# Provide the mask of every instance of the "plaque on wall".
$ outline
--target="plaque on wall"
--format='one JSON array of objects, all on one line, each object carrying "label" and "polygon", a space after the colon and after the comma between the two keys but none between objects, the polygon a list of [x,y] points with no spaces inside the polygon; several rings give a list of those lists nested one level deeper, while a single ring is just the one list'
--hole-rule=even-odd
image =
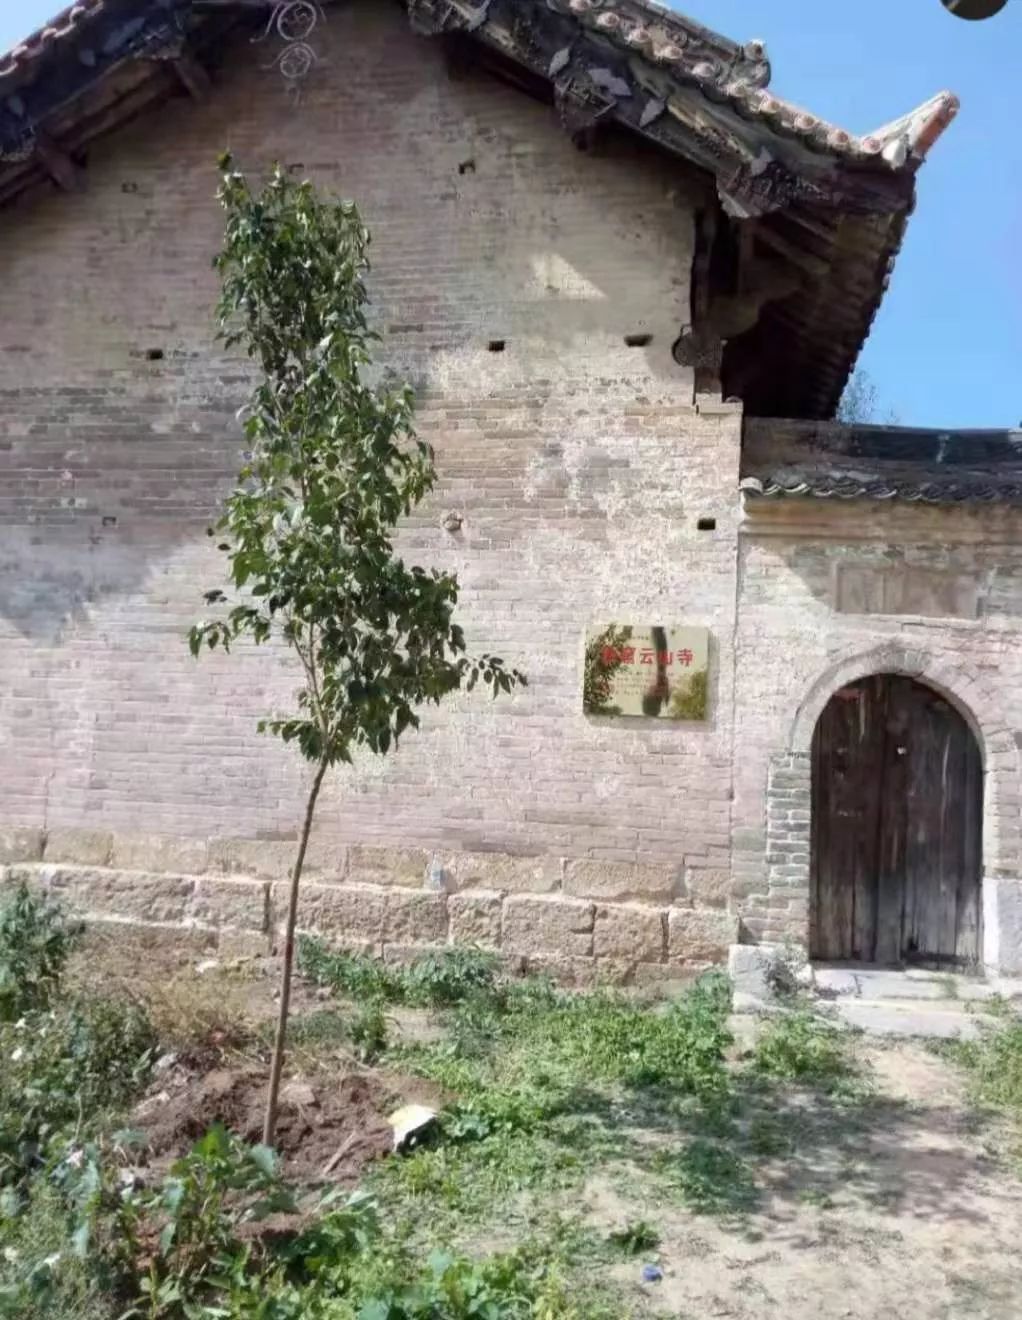
[{"label": "plaque on wall", "polygon": [[588,630],[586,644],[583,692],[583,710],[591,715],[699,721],[707,718],[707,700],[709,657],[709,632],[707,628],[611,624]]}]

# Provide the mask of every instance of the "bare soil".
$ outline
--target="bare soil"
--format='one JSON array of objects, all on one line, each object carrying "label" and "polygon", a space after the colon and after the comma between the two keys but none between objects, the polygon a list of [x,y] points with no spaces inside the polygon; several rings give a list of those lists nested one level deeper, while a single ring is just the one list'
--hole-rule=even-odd
[{"label": "bare soil", "polygon": [[[386,1117],[401,1100],[401,1096],[369,1075],[351,1074],[312,1081],[293,1079],[283,1086],[277,1129],[276,1144],[285,1176],[301,1185],[327,1181],[343,1186],[354,1186],[366,1166],[392,1148],[394,1134]],[[141,1103],[132,1117],[132,1126],[144,1135],[151,1168],[159,1170],[185,1152],[212,1126],[218,1122],[250,1144],[260,1142],[267,1083],[267,1068],[219,1066],[205,1073],[182,1068],[166,1079]]]},{"label": "bare soil", "polygon": [[[1016,1320],[1022,1313],[1022,1185],[1010,1154],[1018,1134],[981,1120],[968,1105],[955,1070],[917,1042],[864,1046],[864,1063],[873,1069],[875,1087],[871,1100],[844,1113],[803,1094],[777,1115],[792,1136],[792,1150],[757,1169],[763,1198],[755,1211],[734,1219],[695,1215],[658,1196],[639,1168],[622,1178],[592,1177],[585,1192],[586,1216],[604,1232],[641,1218],[655,1225],[662,1238],[659,1250],[611,1269],[638,1314],[797,1320]],[[647,1258],[662,1265],[664,1281],[647,1286],[641,1282],[641,1265]]]}]

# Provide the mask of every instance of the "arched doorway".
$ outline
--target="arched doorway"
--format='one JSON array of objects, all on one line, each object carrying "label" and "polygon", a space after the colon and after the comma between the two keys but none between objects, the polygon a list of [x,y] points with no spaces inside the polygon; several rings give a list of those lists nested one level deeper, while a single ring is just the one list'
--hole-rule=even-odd
[{"label": "arched doorway", "polygon": [[978,742],[962,715],[932,688],[903,675],[879,674],[858,680],[834,693],[817,722],[812,744],[811,891],[811,954],[816,959],[898,965],[906,963],[962,968],[975,966],[981,958],[983,768]]}]

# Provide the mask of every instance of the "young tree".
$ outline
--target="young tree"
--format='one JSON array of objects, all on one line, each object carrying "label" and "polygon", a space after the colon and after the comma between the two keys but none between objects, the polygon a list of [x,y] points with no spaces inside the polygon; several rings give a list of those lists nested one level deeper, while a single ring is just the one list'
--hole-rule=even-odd
[{"label": "young tree", "polygon": [[[265,718],[258,726],[296,745],[314,768],[290,884],[279,1013],[265,1117],[263,1142],[273,1144],[288,1020],[299,885],[318,796],[327,770],[360,748],[385,756],[408,728],[418,728],[417,708],[482,679],[494,696],[526,681],[495,656],[467,657],[464,634],[453,618],[459,590],[456,576],[404,564],[391,543],[395,525],[430,491],[436,480],[433,452],[413,431],[413,392],[366,383],[374,340],[366,315],[369,235],[354,204],[321,200],[308,182],[295,182],[278,168],[258,195],[224,156],[218,198],[227,215],[224,245],[214,264],[222,280],[217,314],[220,337],[226,346],[243,345],[260,370],[244,423],[252,450],[211,536],[220,534],[235,597],[225,615],[193,626],[188,637],[193,656],[246,636],[258,644],[281,637],[298,657],[303,677],[292,713]],[[222,590],[206,592],[207,604],[229,603]]]}]

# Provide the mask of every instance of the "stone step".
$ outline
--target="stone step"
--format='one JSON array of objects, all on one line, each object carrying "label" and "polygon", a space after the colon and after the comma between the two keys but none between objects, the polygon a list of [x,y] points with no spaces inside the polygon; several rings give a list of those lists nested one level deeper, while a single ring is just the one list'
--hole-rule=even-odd
[{"label": "stone step", "polygon": [[970,1040],[977,1039],[992,1020],[983,1014],[969,1011],[965,1003],[957,1000],[942,1000],[906,1002],[878,1001],[860,998],[842,998],[834,1002],[828,1014],[849,1027],[858,1029],[872,1035],[909,1038],[913,1037]]}]

